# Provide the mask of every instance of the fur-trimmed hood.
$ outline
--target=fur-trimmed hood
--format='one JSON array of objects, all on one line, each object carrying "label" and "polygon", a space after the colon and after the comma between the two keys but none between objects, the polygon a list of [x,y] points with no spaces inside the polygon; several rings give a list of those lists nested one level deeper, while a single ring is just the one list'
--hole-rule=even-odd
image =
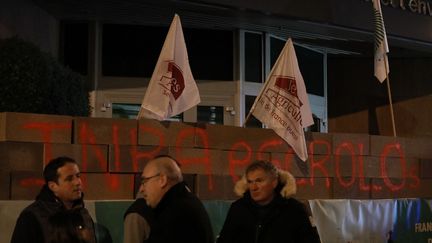
[{"label": "fur-trimmed hood", "polygon": [[[280,192],[280,193],[284,198],[288,198],[296,194],[296,182],[294,176],[288,172],[280,169],[278,169],[278,176],[279,184],[277,188],[281,187]],[[248,190],[247,180],[245,175],[243,175],[241,179],[235,184],[234,191],[236,195],[241,196]]]}]

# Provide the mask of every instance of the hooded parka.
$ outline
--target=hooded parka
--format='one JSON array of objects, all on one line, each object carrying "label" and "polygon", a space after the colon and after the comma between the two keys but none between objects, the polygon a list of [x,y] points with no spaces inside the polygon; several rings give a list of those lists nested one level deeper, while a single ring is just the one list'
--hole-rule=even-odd
[{"label": "hooded parka", "polygon": [[294,178],[290,173],[279,170],[279,183],[275,190],[275,195],[272,201],[268,204],[263,206],[255,203],[252,199],[248,189],[245,176],[236,184],[235,191],[238,195],[243,195],[243,197],[232,203],[227,216],[222,230],[216,243],[311,243],[320,242],[316,228],[312,226],[307,211],[302,203],[291,197],[296,191],[296,183]]}]

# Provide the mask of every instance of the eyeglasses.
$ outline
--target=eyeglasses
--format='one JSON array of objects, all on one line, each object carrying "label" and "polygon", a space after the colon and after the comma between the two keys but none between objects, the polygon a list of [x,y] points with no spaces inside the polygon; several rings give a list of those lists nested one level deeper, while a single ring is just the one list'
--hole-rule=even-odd
[{"label": "eyeglasses", "polygon": [[141,180],[141,184],[143,185],[147,183],[150,179],[160,176],[160,173],[156,173],[158,174],[148,177],[142,177]]}]

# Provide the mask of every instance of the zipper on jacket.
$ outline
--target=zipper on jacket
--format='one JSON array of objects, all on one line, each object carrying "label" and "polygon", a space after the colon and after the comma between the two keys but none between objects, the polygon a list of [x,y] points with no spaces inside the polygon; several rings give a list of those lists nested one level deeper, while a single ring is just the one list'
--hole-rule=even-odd
[{"label": "zipper on jacket", "polygon": [[255,243],[258,243],[259,241],[259,237],[262,229],[262,225],[261,223],[257,225],[256,226],[255,239]]}]

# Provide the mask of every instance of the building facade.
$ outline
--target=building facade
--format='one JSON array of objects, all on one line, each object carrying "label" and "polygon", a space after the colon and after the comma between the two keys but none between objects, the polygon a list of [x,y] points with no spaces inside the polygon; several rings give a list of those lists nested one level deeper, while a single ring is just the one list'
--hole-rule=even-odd
[{"label": "building facade", "polygon": [[[74,70],[86,76],[92,88],[91,101],[94,117],[134,117],[138,110],[155,65],[170,23],[176,12],[181,18],[192,71],[199,87],[202,103],[173,119],[191,122],[203,122],[239,126],[243,124],[250,108],[287,38],[292,38],[295,44],[298,60],[306,85],[316,125],[310,130],[324,132],[346,132],[391,135],[388,111],[388,98],[386,85],[378,82],[373,75],[373,44],[374,34],[372,3],[367,0],[284,1],[272,0],[263,1],[253,0],[203,0],[199,1],[183,0],[74,1],[70,0],[53,1],[45,0],[4,0],[0,9],[0,38],[18,35],[35,43]],[[432,91],[432,2],[425,0],[381,0],[390,48],[390,73],[397,131],[403,136],[432,135],[432,113],[420,108],[432,104],[429,95]],[[251,118],[247,126],[260,126],[259,122]]]}]

